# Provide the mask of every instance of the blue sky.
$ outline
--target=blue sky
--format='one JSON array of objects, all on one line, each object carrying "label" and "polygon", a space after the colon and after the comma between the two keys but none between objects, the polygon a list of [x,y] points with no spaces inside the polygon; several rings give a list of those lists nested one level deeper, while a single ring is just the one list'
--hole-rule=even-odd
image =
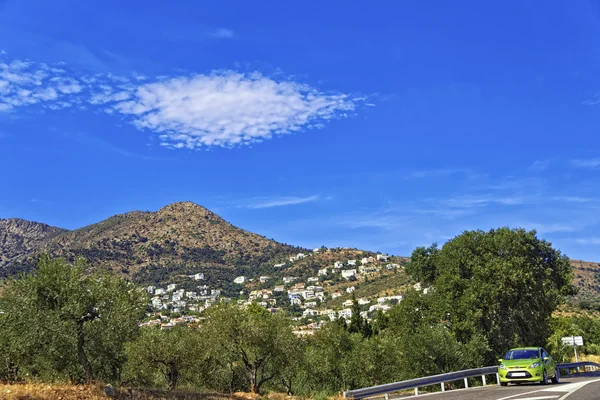
[{"label": "blue sky", "polygon": [[349,246],[409,256],[415,246],[442,243],[466,229],[486,229],[503,226],[532,228],[572,258],[600,261],[600,4],[595,1],[461,1],[394,1],[373,3],[346,1],[261,2],[0,0],[0,157],[3,167],[0,188],[0,217],[19,217],[74,229],[130,210],[156,210],[170,202],[191,200],[213,210],[233,224],[283,242],[305,246]]}]

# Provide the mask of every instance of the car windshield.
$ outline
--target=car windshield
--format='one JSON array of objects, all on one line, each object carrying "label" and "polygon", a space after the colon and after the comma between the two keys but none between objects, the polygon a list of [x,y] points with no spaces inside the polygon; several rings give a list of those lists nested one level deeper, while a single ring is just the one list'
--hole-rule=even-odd
[{"label": "car windshield", "polygon": [[523,350],[512,350],[507,353],[504,358],[506,360],[529,359],[534,359],[539,357],[539,353],[537,349],[527,349]]}]

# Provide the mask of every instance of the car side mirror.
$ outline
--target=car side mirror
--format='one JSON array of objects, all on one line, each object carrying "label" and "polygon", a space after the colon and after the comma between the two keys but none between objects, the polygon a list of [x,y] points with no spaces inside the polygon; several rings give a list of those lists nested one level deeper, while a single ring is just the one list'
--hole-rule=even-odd
[{"label": "car side mirror", "polygon": [[549,359],[549,357],[547,356],[543,358],[544,361],[548,361]]},{"label": "car side mirror", "polygon": [[503,362],[503,359],[501,358],[497,360],[501,363]]}]

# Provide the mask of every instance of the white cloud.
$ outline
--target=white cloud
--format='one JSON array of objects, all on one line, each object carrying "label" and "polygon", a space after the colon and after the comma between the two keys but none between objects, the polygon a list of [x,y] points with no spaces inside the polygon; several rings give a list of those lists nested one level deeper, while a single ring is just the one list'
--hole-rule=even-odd
[{"label": "white cloud", "polygon": [[222,38],[226,39],[234,37],[234,33],[232,30],[224,28],[219,28],[209,33],[209,36],[215,38]]},{"label": "white cloud", "polygon": [[576,159],[571,161],[572,165],[573,165],[578,168],[593,168],[600,167],[600,158],[593,158],[591,159]]},{"label": "white cloud", "polygon": [[580,244],[587,245],[600,245],[600,237],[592,237],[588,238],[582,238],[576,239],[576,242]]},{"label": "white cloud", "polygon": [[528,230],[536,230],[538,233],[543,234],[562,232],[573,232],[578,231],[582,227],[568,224],[558,223],[522,223],[521,227]]},{"label": "white cloud", "polygon": [[28,60],[13,60],[9,62],[0,59],[0,112],[12,111],[17,107],[27,106],[41,103],[51,109],[65,108],[65,100],[67,96],[71,96],[82,91],[82,86],[77,79],[64,76],[65,70],[51,67],[45,64],[34,63]]},{"label": "white cloud", "polygon": [[[0,56],[0,112],[12,112],[18,107],[29,106],[37,104],[47,109],[58,110],[77,104],[79,110],[84,110],[87,103],[108,114],[120,115],[139,129],[146,129],[158,135],[160,146],[177,149],[195,149],[213,146],[232,147],[237,145],[257,143],[275,136],[307,130],[322,129],[328,120],[346,117],[360,100],[341,93],[323,93],[312,87],[292,80],[279,80],[264,76],[259,73],[238,73],[231,71],[218,71],[211,74],[173,77],[157,77],[153,81],[135,73],[130,77],[117,76],[109,73],[90,76],[77,76],[65,65],[55,66],[23,60],[4,61]],[[230,30],[220,29],[213,32],[223,37],[234,34]]]},{"label": "white cloud", "polygon": [[291,81],[277,81],[257,73],[243,74],[227,71],[215,74],[173,78],[158,82],[140,85],[132,94],[132,99],[116,103],[114,107],[119,113],[130,116],[137,127],[159,133],[162,146],[193,149],[205,146],[219,146],[228,147],[259,142],[274,136],[300,131],[312,125],[316,129],[323,121],[346,116],[356,105],[344,94],[324,94],[308,86]]},{"label": "white cloud", "polygon": [[552,200],[568,202],[581,203],[586,203],[591,201],[591,199],[589,198],[577,196],[556,196],[552,198],[554,199]]},{"label": "white cloud", "polygon": [[262,198],[257,198],[253,199],[251,203],[246,206],[247,208],[254,209],[259,209],[277,207],[281,206],[296,205],[316,201],[320,198],[317,194],[312,196],[304,197],[294,197],[290,196],[286,197]]}]

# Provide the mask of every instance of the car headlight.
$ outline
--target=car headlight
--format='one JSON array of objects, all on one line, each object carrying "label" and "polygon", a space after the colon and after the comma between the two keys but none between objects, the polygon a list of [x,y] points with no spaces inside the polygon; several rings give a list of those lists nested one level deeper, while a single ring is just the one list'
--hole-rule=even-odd
[{"label": "car headlight", "polygon": [[507,370],[506,366],[504,364],[500,364],[499,368],[505,370]]},{"label": "car headlight", "polygon": [[536,362],[532,364],[527,368],[529,369],[537,368],[539,367],[541,363],[539,362],[540,361]]}]

